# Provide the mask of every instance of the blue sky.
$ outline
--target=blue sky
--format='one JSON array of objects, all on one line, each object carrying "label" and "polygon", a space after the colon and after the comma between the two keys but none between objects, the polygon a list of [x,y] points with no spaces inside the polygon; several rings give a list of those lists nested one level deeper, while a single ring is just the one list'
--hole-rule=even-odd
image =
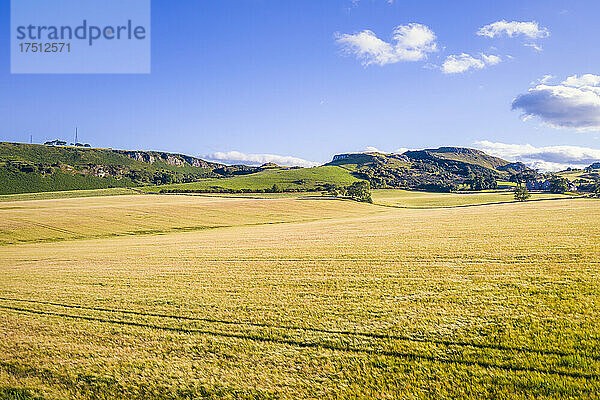
[{"label": "blue sky", "polygon": [[[232,161],[287,160],[263,154],[292,156],[315,162],[326,162],[336,153],[362,151],[370,146],[386,152],[446,145],[476,147],[544,169],[583,164],[600,156],[600,108],[600,68],[600,53],[595,43],[600,34],[600,1],[519,1],[335,0],[273,1],[263,0],[178,1],[152,0],[152,73],[147,75],[10,75],[10,55],[5,50],[0,57],[0,140],[27,142],[31,133],[37,143],[57,138],[71,140],[74,127],[79,126],[81,140],[98,147],[171,151]],[[0,48],[9,49],[10,8],[6,0],[0,9],[4,35],[0,35]]]}]

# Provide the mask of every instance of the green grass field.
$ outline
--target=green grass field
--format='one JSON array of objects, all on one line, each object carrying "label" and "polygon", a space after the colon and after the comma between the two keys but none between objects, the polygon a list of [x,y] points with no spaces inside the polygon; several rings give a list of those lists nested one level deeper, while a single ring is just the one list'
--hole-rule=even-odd
[{"label": "green grass field", "polygon": [[[287,399],[310,398],[341,399],[600,399],[600,218],[600,200],[572,199],[447,208],[392,208],[313,196],[264,199],[171,195],[122,195],[75,198],[3,201],[0,210],[0,399]],[[452,206],[465,201],[440,195],[377,191],[374,199],[413,207]],[[487,203],[492,193],[477,201]]]},{"label": "green grass field", "polygon": [[297,169],[271,169],[248,175],[243,175],[226,178],[219,178],[205,179],[191,183],[145,187],[140,189],[149,192],[157,192],[162,189],[169,190],[186,190],[191,191],[195,190],[222,189],[229,189],[238,190],[242,189],[257,190],[271,189],[274,184],[285,190],[292,189],[304,191],[315,190],[318,185],[326,183],[335,183],[342,186],[346,186],[359,179],[353,177],[349,171],[343,168],[335,166],[322,166],[320,167]]}]

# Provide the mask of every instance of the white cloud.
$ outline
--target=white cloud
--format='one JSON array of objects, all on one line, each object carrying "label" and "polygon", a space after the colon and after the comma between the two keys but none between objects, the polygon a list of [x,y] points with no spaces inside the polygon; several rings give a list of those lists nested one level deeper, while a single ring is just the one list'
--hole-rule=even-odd
[{"label": "white cloud", "polygon": [[336,34],[336,41],[344,50],[348,54],[355,55],[366,66],[374,64],[382,66],[403,61],[419,61],[427,58],[427,53],[429,53],[437,51],[436,34],[428,27],[424,25],[415,23],[397,26],[392,33],[392,40],[389,42],[379,39],[372,31],[367,30],[354,34]]},{"label": "white cloud", "polygon": [[364,152],[368,153],[375,152],[383,154],[402,154],[406,152],[407,151],[413,151],[416,149],[411,149],[402,147],[397,149],[394,151],[390,152],[383,150],[380,149],[376,147],[371,146],[367,146],[364,151]]},{"label": "white cloud", "polygon": [[578,87],[578,88],[586,86],[600,86],[600,76],[591,74],[585,74],[580,77],[576,75],[571,76],[561,83],[564,85],[574,87]]},{"label": "white cloud", "polygon": [[553,75],[549,75],[548,73],[548,75],[544,75],[543,77],[536,80],[530,83],[531,86],[535,85],[548,83],[551,80],[555,78]]},{"label": "white cloud", "polygon": [[512,110],[523,110],[523,119],[538,117],[546,124],[555,128],[571,128],[584,131],[585,130],[600,131],[600,76],[589,74],[579,77],[575,75],[557,85],[551,85],[541,84],[529,89],[527,93],[517,96],[512,103]]},{"label": "white cloud", "polygon": [[494,55],[487,55],[483,54],[481,55],[484,62],[488,65],[494,65],[498,64],[502,61],[501,57]]},{"label": "white cloud", "polygon": [[539,52],[543,51],[542,45],[541,47],[540,45],[533,43],[525,43],[524,46],[533,48],[534,49]]},{"label": "white cloud", "polygon": [[489,154],[511,161],[519,161],[534,169],[538,169],[544,172],[564,170],[569,167],[576,168],[584,168],[600,160],[600,149],[596,149],[576,146],[557,146],[535,147],[529,144],[522,145],[514,144],[497,143],[488,141],[480,141],[473,144],[479,149]]},{"label": "white cloud", "polygon": [[241,163],[251,165],[260,165],[271,162],[284,166],[291,166],[312,167],[320,165],[320,163],[314,162],[291,156],[286,156],[270,154],[248,154],[237,151],[231,151],[227,152],[216,152],[202,156],[207,160],[231,164]]},{"label": "white cloud", "polygon": [[498,56],[481,54],[481,58],[476,58],[463,52],[461,55],[452,55],[448,56],[442,65],[442,73],[449,74],[462,73],[472,69],[482,69],[489,65],[495,65],[501,62],[503,60]]},{"label": "white cloud", "polygon": [[511,37],[519,36],[521,35],[532,39],[536,39],[548,37],[550,34],[548,28],[540,27],[538,22],[533,21],[525,22],[512,21],[508,22],[505,20],[501,20],[484,26],[477,31],[477,35],[493,38],[505,34]]},{"label": "white cloud", "polygon": [[460,73],[464,72],[470,69],[482,69],[485,67],[485,63],[481,60],[473,57],[465,53],[460,54],[462,55],[451,55],[447,57],[442,66],[442,70],[444,74]]}]

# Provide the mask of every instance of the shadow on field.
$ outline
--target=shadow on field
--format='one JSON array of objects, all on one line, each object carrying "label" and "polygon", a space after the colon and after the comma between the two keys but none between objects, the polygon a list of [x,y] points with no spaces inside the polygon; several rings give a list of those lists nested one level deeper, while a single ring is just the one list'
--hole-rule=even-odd
[{"label": "shadow on field", "polygon": [[[251,334],[244,334],[178,327],[173,327],[128,321],[62,313],[0,305],[0,309],[10,310],[25,313],[58,317],[154,329],[189,334],[199,334],[287,345],[303,348],[316,348],[361,354],[378,355],[414,360],[423,360],[427,361],[468,366],[478,366],[488,368],[494,368],[514,372],[534,372],[574,378],[595,379],[600,378],[599,374],[574,371],[566,371],[498,364],[485,361],[473,361],[458,359],[447,359],[421,354],[406,352],[380,350],[347,346],[338,346],[330,343],[306,342],[291,339],[267,337]],[[300,330],[343,335],[350,335],[386,339],[404,340],[427,343],[473,347],[536,353],[546,355],[573,356],[581,356],[592,358],[581,354],[556,351],[536,350],[513,347],[437,340],[421,339],[399,336],[379,334],[329,330],[314,328],[309,328],[252,323],[243,323],[200,318],[184,317],[160,314],[154,314],[123,310],[115,310],[30,300],[23,300],[0,298],[0,300],[18,301],[80,309],[169,318],[219,323],[234,325],[245,325],[275,328]]]}]

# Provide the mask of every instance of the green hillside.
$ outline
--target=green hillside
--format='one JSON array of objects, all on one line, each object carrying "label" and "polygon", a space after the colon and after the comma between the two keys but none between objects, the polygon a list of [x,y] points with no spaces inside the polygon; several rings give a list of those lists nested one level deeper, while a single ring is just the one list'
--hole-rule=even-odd
[{"label": "green hillside", "polygon": [[[452,160],[480,166],[491,169],[498,169],[510,164],[510,163],[502,159],[488,155],[481,151],[467,148],[447,147],[441,147],[437,149],[427,149],[422,151],[422,153],[428,153],[433,156],[443,159]],[[410,156],[416,152],[408,152],[403,154]]]},{"label": "green hillside", "polygon": [[204,179],[196,182],[190,183],[144,187],[143,190],[149,192],[187,192],[202,191],[206,192],[235,191],[249,191],[253,192],[271,190],[275,184],[280,190],[289,191],[308,191],[319,190],[323,185],[328,183],[342,186],[346,186],[359,179],[354,176],[346,169],[335,166],[323,166],[310,168],[269,168],[256,173],[232,177]]},{"label": "green hillside", "polygon": [[600,163],[595,163],[584,169],[570,169],[556,173],[559,177],[567,179],[572,184],[576,185],[577,187],[586,191],[593,192],[597,190],[600,185]]},{"label": "green hillside", "polygon": [[[237,171],[235,167],[228,167],[183,155],[149,151],[131,151],[74,147],[8,143],[0,142],[0,194],[90,189],[136,186],[165,183],[188,182],[211,176],[227,176]],[[246,172],[255,172],[254,168]]]},{"label": "green hillside", "polygon": [[124,187],[136,186],[130,178],[126,177],[116,178],[111,176],[107,177],[98,177],[91,175],[76,173],[63,172],[58,170],[45,174],[26,172],[16,170],[11,166],[0,166],[0,194],[12,194],[42,192],[48,192],[68,190],[97,189]]}]

